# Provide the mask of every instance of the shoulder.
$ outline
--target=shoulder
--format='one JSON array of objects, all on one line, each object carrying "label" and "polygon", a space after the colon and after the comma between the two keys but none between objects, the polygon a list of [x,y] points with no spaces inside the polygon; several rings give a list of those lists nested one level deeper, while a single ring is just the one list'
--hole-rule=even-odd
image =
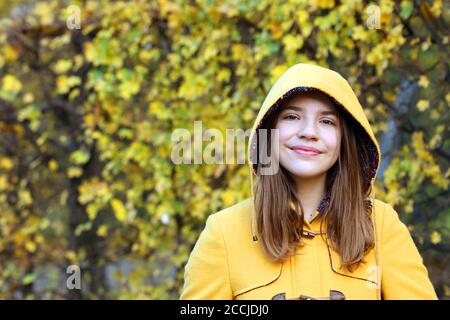
[{"label": "shoulder", "polygon": [[211,215],[209,218],[213,219],[217,221],[222,225],[232,225],[237,223],[241,223],[245,221],[251,220],[251,215],[253,211],[253,204],[251,198],[247,198],[229,207],[223,209]]},{"label": "shoulder", "polygon": [[205,253],[211,260],[211,256],[217,255],[221,257],[231,248],[234,242],[242,243],[246,238],[251,239],[251,214],[252,210],[251,199],[249,198],[227,208],[221,210],[208,216],[203,230],[200,234],[193,251],[193,256],[201,256]]},{"label": "shoulder", "polygon": [[204,233],[220,235],[224,245],[232,250],[232,246],[237,243],[241,245],[241,246],[248,242],[251,246],[252,232],[252,223],[253,203],[251,198],[248,198],[210,215],[207,219]]},{"label": "shoulder", "polygon": [[400,243],[412,239],[411,235],[407,226],[401,219],[398,213],[391,204],[379,200],[375,200],[375,215],[377,231],[378,236],[381,240],[382,244],[393,243],[397,241]]},{"label": "shoulder", "polygon": [[382,227],[388,224],[397,220],[399,221],[399,216],[397,212],[395,210],[389,203],[382,201],[378,199],[375,199],[373,208],[376,221],[377,225],[378,226]]},{"label": "shoulder", "polygon": [[373,210],[374,217],[373,218],[375,222],[375,226],[377,230],[377,235],[381,240],[386,239],[387,236],[391,237],[393,233],[405,234],[409,234],[408,228],[401,220],[397,212],[392,205],[386,202],[376,199],[375,200]]},{"label": "shoulder", "polygon": [[229,220],[242,219],[244,215],[245,216],[251,215],[252,207],[253,209],[252,199],[249,197],[229,207],[223,209],[213,214],[218,218],[216,219],[225,220]]}]

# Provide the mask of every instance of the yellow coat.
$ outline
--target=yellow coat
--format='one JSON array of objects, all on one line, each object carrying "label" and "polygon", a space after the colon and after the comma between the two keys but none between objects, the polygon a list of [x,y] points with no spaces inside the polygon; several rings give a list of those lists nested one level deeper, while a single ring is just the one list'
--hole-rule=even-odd
[{"label": "yellow coat", "polygon": [[[339,269],[340,261],[339,255],[330,249],[331,259],[325,242],[319,234],[312,238],[304,238],[305,246],[299,247],[296,255],[282,263],[271,262],[265,257],[260,242],[251,241],[251,213],[252,203],[250,198],[210,216],[185,268],[185,283],[180,299],[270,299],[277,294],[285,293],[287,298],[303,295],[314,297],[328,297],[330,290],[337,290],[343,293],[346,299],[378,299],[378,287],[384,299],[438,299],[430,281],[421,257],[405,225],[400,221],[397,213],[391,206],[376,199],[374,209],[378,212],[376,222],[379,254],[377,267],[374,247],[365,257],[366,263],[361,265],[352,273]],[[304,230],[318,233],[320,221],[314,218],[310,223],[305,221]]]},{"label": "yellow coat", "polygon": [[[319,232],[320,218],[318,209],[310,224],[305,221],[303,230],[313,232],[312,236],[303,237],[306,245],[298,248],[295,256],[281,263],[272,262],[264,253],[260,242],[256,239],[255,220],[252,197],[210,216],[191,254],[185,269],[185,282],[180,299],[269,299],[283,292],[288,299],[302,295],[316,298],[329,296],[331,290],[341,291],[347,299],[437,299],[436,294],[430,281],[421,257],[406,227],[399,219],[398,215],[390,205],[375,199],[373,188],[371,198],[373,204],[372,215],[375,237],[375,247],[364,256],[365,263],[351,273],[340,268],[340,257],[322,237],[314,234]],[[373,184],[381,159],[380,149],[363,109],[347,81],[338,73],[328,69],[308,64],[298,64],[289,68],[275,83],[266,97],[254,123],[251,133],[248,153],[251,185],[255,173],[252,165],[256,141],[255,134],[257,129],[268,115],[281,105],[283,101],[298,92],[313,89],[319,90],[331,97],[337,105],[349,112],[363,130],[364,140],[371,159],[369,166],[364,171],[366,185]]]}]

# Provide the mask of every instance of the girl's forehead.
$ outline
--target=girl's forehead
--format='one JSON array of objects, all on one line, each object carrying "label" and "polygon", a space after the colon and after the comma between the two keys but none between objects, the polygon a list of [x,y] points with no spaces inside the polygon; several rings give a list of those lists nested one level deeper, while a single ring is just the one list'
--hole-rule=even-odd
[{"label": "girl's forehead", "polygon": [[283,108],[295,107],[310,108],[316,108],[325,109],[331,111],[335,111],[336,107],[329,97],[322,93],[316,92],[309,92],[305,93],[298,94],[289,99],[283,104]]},{"label": "girl's forehead", "polygon": [[312,112],[329,113],[338,114],[337,108],[333,102],[326,97],[321,97],[319,98],[307,96],[298,96],[293,98],[292,98],[285,102],[282,107],[280,111],[287,110],[293,110],[303,112]]}]

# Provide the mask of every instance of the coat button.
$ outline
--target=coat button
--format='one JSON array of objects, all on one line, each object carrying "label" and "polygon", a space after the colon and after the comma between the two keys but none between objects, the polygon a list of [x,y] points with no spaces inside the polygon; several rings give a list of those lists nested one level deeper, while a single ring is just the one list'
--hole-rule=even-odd
[{"label": "coat button", "polygon": [[316,234],[315,233],[304,230],[303,231],[303,236],[310,239],[314,238]]}]

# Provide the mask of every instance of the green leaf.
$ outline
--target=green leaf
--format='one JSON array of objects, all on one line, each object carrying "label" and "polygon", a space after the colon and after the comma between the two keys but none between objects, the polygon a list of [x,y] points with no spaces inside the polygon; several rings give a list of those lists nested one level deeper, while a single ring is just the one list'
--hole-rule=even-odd
[{"label": "green leaf", "polygon": [[401,8],[400,15],[403,19],[407,20],[413,12],[414,6],[412,1],[405,1],[405,0],[401,2]]},{"label": "green leaf", "polygon": [[22,282],[24,285],[28,285],[34,282],[37,278],[37,274],[35,273],[29,273],[27,274],[23,277]]}]

